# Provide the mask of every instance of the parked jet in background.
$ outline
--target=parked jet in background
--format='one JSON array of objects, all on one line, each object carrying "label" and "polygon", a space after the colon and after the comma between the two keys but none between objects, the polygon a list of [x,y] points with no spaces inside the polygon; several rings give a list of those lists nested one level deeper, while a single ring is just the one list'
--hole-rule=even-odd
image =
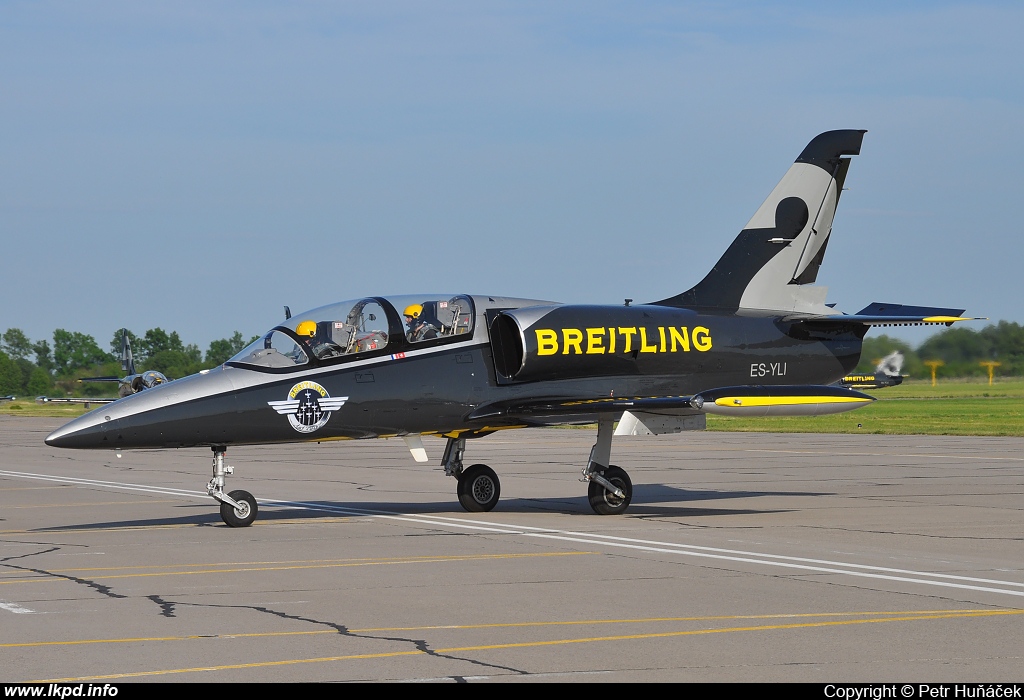
[{"label": "parked jet in background", "polygon": [[78,418],[47,436],[46,443],[57,447],[114,449],[211,446],[214,456],[210,495],[221,503],[221,516],[230,526],[247,526],[257,517],[257,500],[245,490],[225,492],[227,446],[402,436],[417,461],[426,461],[422,435],[447,438],[441,466],[456,479],[459,502],[469,511],[489,511],[498,502],[501,483],[486,464],[463,465],[467,441],[500,430],[561,423],[597,422],[597,438],[583,471],[593,509],[602,514],[622,513],[630,503],[633,487],[626,471],[610,463],[615,421],[621,433],[665,433],[704,428],[706,415],[813,415],[845,411],[871,403],[872,397],[834,384],[859,363],[863,335],[874,325],[955,323],[963,310],[874,304],[850,316],[825,305],[826,288],[814,286],[852,155],[860,154],[863,130],[826,131],[812,140],[707,276],[692,289],[659,301],[637,305],[572,305],[488,295],[430,294],[402,297],[371,296],[317,308],[283,321],[218,368],[140,392]]},{"label": "parked jet in background", "polygon": [[166,383],[170,381],[166,376],[159,372],[151,370],[138,373],[136,369],[127,329],[121,329],[122,337],[120,357],[122,370],[126,372],[126,376],[85,377],[77,380],[81,382],[118,382],[118,398],[66,397],[52,397],[42,396],[36,398],[37,402],[46,403],[107,404],[117,400]]},{"label": "parked jet in background", "polygon": [[859,389],[875,389],[898,385],[902,383],[904,377],[901,373],[904,360],[902,353],[896,350],[880,360],[873,375],[849,375],[842,378],[836,385],[848,388]]}]

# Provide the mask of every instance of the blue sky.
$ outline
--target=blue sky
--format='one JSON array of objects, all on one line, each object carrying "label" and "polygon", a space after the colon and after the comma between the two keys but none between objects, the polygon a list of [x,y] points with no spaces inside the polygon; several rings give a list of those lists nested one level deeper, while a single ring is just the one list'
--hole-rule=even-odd
[{"label": "blue sky", "polygon": [[1024,7],[1017,3],[698,3],[634,2],[0,3],[0,241],[5,255],[0,328],[19,327],[38,340],[59,327],[93,334],[104,346],[117,327],[170,329],[202,347],[237,330],[251,336],[277,323],[284,303],[297,310],[364,295],[433,292],[501,294],[590,303],[653,300],[684,290],[704,276],[811,137],[835,127],[869,129],[851,170],[819,282],[830,287],[829,301],[852,313],[872,301],[966,307],[969,314],[1024,322],[1024,244],[1017,210],[1024,156]]}]

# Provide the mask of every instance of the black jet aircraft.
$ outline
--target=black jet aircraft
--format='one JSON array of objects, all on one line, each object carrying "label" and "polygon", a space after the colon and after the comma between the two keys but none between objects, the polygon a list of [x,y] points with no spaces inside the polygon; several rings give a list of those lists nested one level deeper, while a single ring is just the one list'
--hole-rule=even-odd
[{"label": "black jet aircraft", "polygon": [[371,296],[312,309],[281,322],[221,366],[126,397],[76,419],[47,436],[46,443],[57,447],[114,449],[210,446],[214,455],[209,494],[221,504],[222,519],[231,526],[249,526],[257,515],[257,500],[245,490],[225,491],[228,446],[389,437],[403,437],[417,461],[426,461],[422,435],[447,438],[441,467],[457,481],[458,500],[468,511],[490,511],[499,500],[500,481],[490,466],[464,463],[468,440],[506,429],[564,423],[597,423],[597,437],[583,471],[592,508],[603,515],[624,512],[634,491],[627,472],[611,463],[612,435],[662,433],[704,428],[707,413],[748,416],[829,414],[865,406],[872,397],[834,384],[859,363],[863,336],[872,325],[946,324],[965,319],[959,309],[873,304],[855,314],[841,314],[825,302],[826,288],[815,285],[852,155],[859,155],[864,130],[824,132],[811,141],[711,271],[692,289],[655,302],[629,305],[574,305],[488,295],[430,294],[402,297]]},{"label": "black jet aircraft", "polygon": [[116,382],[118,386],[118,397],[112,398],[77,397],[53,397],[43,396],[37,397],[36,401],[42,403],[79,403],[88,405],[93,404],[108,404],[117,400],[166,383],[170,380],[163,373],[153,370],[148,370],[140,373],[136,371],[133,354],[127,329],[121,329],[122,336],[120,357],[122,370],[127,374],[121,377],[113,376],[91,377],[80,378],[78,382]]},{"label": "black jet aircraft", "polygon": [[905,377],[901,373],[904,360],[902,353],[896,350],[880,360],[874,374],[844,376],[836,385],[843,387],[857,389],[876,389],[900,385]]}]

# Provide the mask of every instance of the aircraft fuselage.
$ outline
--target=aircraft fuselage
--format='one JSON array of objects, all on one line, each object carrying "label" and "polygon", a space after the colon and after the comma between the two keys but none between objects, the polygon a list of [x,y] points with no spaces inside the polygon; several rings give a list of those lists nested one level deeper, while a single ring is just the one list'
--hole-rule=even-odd
[{"label": "aircraft fuselage", "polygon": [[[83,416],[51,435],[47,443],[63,447],[121,449],[256,444],[370,438],[412,434],[471,435],[524,424],[521,418],[470,419],[469,415],[481,405],[519,399],[685,395],[729,385],[762,385],[831,384],[855,367],[860,357],[861,337],[844,327],[810,329],[777,316],[739,316],[652,305],[619,306],[559,305],[539,301],[472,296],[473,320],[468,332],[413,344],[404,336],[397,310],[380,297],[390,322],[390,340],[382,347],[293,368],[259,368],[231,361],[217,368],[132,395]],[[594,418],[583,411],[578,420]]]}]

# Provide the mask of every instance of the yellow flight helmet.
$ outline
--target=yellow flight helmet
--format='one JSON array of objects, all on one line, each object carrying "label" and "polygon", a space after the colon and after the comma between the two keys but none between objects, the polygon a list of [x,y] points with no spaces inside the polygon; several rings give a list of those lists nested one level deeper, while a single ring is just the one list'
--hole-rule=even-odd
[{"label": "yellow flight helmet", "polygon": [[418,318],[422,312],[423,308],[422,304],[413,304],[406,307],[404,311],[404,316],[408,316],[414,318]]},{"label": "yellow flight helmet", "polygon": [[312,337],[316,335],[317,325],[313,320],[304,320],[296,327],[296,333],[300,336],[305,336]]}]

